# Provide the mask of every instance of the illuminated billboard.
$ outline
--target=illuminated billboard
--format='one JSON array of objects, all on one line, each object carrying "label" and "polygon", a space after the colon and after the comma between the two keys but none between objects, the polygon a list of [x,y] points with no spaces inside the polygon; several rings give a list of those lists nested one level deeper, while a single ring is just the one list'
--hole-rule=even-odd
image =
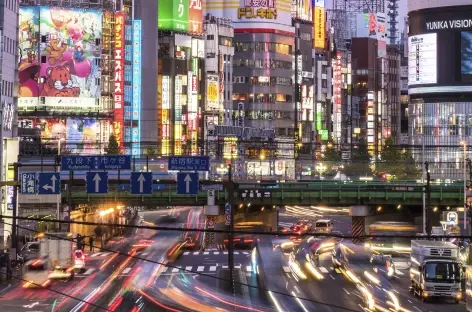
[{"label": "illuminated billboard", "polygon": [[202,4],[203,0],[189,0],[189,26],[188,31],[191,33],[195,33],[199,34],[203,33],[203,8]]},{"label": "illuminated billboard", "polygon": [[161,99],[162,104],[160,112],[161,112],[161,128],[160,134],[162,138],[161,151],[161,155],[168,155],[170,152],[169,146],[170,138],[170,98],[171,94],[170,89],[170,76],[160,76],[162,80],[161,81],[161,95],[162,101]]},{"label": "illuminated billboard", "polygon": [[325,17],[324,0],[314,0],[314,19],[313,17],[314,23],[314,44],[315,48],[319,48],[324,49],[325,47]]},{"label": "illuminated billboard", "polygon": [[38,82],[40,69],[38,51],[38,38],[37,33],[39,33],[39,7],[19,7],[19,38],[18,42],[19,52],[19,60],[18,71],[19,77],[18,84],[18,97],[38,97],[40,93]]},{"label": "illuminated billboard", "polygon": [[378,42],[378,57],[386,57],[386,17],[385,13],[359,13],[356,17],[356,37],[361,38],[365,37],[370,38],[375,38]]},{"label": "illuminated billboard", "polygon": [[[132,143],[133,141],[132,151],[132,155],[140,155],[140,145],[141,137],[139,120],[141,119],[141,98],[142,100],[141,92],[141,67],[142,63],[141,56],[142,28],[141,20],[133,20],[133,38],[132,42],[133,46],[133,63],[132,68],[133,72],[132,77],[133,90],[132,111],[132,120],[138,121],[138,126],[135,130],[133,127]],[[135,134],[133,133],[138,132]]]},{"label": "illuminated billboard", "polygon": [[158,1],[158,30],[173,30],[177,31],[188,32],[189,28],[189,0],[169,0],[165,1]]},{"label": "illuminated billboard", "polygon": [[219,81],[218,75],[212,74],[207,74],[207,88],[206,92],[207,96],[207,101],[206,110],[218,110],[219,108],[219,86],[218,79]]},{"label": "illuminated billboard", "polygon": [[115,37],[114,70],[114,116],[113,133],[119,146],[121,146],[124,138],[123,134],[124,118],[124,68],[125,64],[124,60],[125,54],[125,14],[122,12],[117,12],[115,18],[115,26],[114,33]]},{"label": "illuminated billboard", "polygon": [[412,85],[433,84],[437,82],[437,34],[431,33],[432,34],[427,34],[412,36],[408,37],[408,49],[409,53],[408,58],[408,84]]},{"label": "illuminated billboard", "polygon": [[287,34],[294,34],[294,29],[292,26],[292,0],[235,0],[231,1],[207,1],[205,4],[205,12],[217,16],[223,16],[236,22],[234,24],[235,32],[242,32],[246,31],[255,32],[262,28],[264,31],[279,32]]},{"label": "illuminated billboard", "polygon": [[101,48],[102,13],[97,10],[65,9],[42,6],[39,10],[40,55],[41,59],[40,80],[40,95],[48,97],[74,97],[97,98],[101,96],[99,81],[101,75],[99,63]]},{"label": "illuminated billboard", "polygon": [[334,132],[335,138],[339,141],[341,138],[342,131],[341,127],[342,123],[342,114],[341,116],[342,108],[342,54],[338,51],[334,60],[333,58],[333,109],[335,122],[334,127]]}]

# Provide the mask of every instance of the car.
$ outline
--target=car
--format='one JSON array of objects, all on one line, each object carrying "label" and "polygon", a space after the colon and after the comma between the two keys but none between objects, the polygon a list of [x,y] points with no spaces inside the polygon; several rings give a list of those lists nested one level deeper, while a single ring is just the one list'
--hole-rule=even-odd
[{"label": "car", "polygon": [[39,249],[40,245],[39,242],[27,242],[22,248],[20,252],[20,256],[23,262],[25,263],[30,260],[39,258]]},{"label": "car", "polygon": [[86,265],[85,256],[82,250],[78,249],[80,250],[75,250],[74,255],[75,256],[74,263],[74,269],[80,272],[85,272],[86,268]]},{"label": "car", "polygon": [[292,225],[290,229],[292,233],[300,235],[312,231],[312,223],[307,220],[299,220],[297,223]]}]

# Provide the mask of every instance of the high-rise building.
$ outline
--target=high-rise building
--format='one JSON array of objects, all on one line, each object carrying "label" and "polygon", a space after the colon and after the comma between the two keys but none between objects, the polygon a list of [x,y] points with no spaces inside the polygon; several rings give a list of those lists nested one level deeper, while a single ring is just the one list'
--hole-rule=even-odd
[{"label": "high-rise building", "polygon": [[[204,56],[203,23],[203,0],[197,0],[187,1],[169,0],[167,1],[158,1],[158,89],[158,116],[157,120],[158,132],[158,154],[163,156],[170,155],[197,155],[203,153],[203,129],[200,125],[203,93]],[[147,2],[143,2],[142,6],[143,10],[147,10]]]},{"label": "high-rise building", "polygon": [[[18,73],[16,64],[16,59],[18,48],[18,15],[19,5],[18,1],[2,1],[0,4],[1,8],[0,13],[0,28],[2,47],[0,54],[1,89],[0,94],[1,115],[0,120],[0,156],[0,180],[3,181],[13,180],[13,163],[17,162],[18,158],[18,139],[17,134],[18,130],[17,117],[17,93],[15,89],[16,78]],[[6,215],[11,216],[15,206],[13,186],[2,186],[0,194],[0,215]],[[11,226],[2,222],[0,225],[0,248],[4,249],[4,243],[11,232]]]},{"label": "high-rise building", "polygon": [[408,31],[408,91],[410,98],[408,115],[409,119],[409,141],[414,151],[413,156],[419,163],[429,162],[429,168],[432,179],[461,179],[465,171],[465,159],[470,156],[470,146],[472,142],[472,26],[470,19],[471,2],[467,0],[452,0],[448,1],[434,0],[427,1],[411,0],[408,3]]}]

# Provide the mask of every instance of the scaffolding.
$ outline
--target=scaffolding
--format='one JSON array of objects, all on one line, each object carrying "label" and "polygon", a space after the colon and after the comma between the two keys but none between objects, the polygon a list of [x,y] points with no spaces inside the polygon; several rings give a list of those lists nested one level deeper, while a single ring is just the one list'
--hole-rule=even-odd
[{"label": "scaffolding", "polygon": [[353,37],[355,37],[356,29],[356,19],[357,13],[367,13],[371,12],[376,13],[385,13],[385,0],[334,0],[332,8],[327,8],[328,18],[328,23],[333,31],[335,45],[337,49],[345,50],[347,42]]}]

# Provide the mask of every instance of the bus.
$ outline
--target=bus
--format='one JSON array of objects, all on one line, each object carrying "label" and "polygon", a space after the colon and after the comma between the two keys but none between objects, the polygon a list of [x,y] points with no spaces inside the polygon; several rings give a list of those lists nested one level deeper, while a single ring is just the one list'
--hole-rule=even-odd
[{"label": "bus", "polygon": [[[373,236],[366,244],[373,250],[385,253],[386,252],[393,254],[409,254],[411,250],[411,240],[418,232],[418,228],[416,225],[406,222],[391,222],[379,221],[381,222],[376,222],[369,225],[369,235]],[[404,236],[402,237],[374,237],[376,236]]]}]

